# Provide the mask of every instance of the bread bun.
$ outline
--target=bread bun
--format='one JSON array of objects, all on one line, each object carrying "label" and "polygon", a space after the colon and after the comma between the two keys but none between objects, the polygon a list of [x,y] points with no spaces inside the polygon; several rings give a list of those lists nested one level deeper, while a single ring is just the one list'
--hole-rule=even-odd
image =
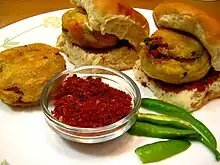
[{"label": "bread bun", "polygon": [[134,66],[134,72],[136,80],[138,81],[145,86],[147,86],[153,93],[158,99],[184,108],[190,112],[194,111],[200,108],[204,105],[210,100],[216,98],[220,96],[220,76],[214,81],[206,87],[203,91],[199,91],[195,89],[190,89],[192,90],[185,89],[179,92],[168,91],[164,89],[162,89],[157,83],[156,84],[154,79],[150,79],[142,70],[140,66],[140,60],[137,60],[136,64]]},{"label": "bread bun", "polygon": [[77,7],[81,7],[85,9],[88,15],[89,26],[94,30],[99,31],[103,34],[111,34],[116,35],[119,39],[123,39],[128,40],[131,44],[137,48],[139,47],[140,42],[142,42],[145,37],[149,35],[149,26],[147,21],[144,16],[128,6],[124,4],[123,4],[117,0],[113,0],[109,1],[105,0],[71,0],[71,3],[75,4]]},{"label": "bread bun", "polygon": [[135,62],[138,58],[137,52],[133,49],[126,46],[121,47],[119,48],[115,48],[111,50],[96,53],[88,51],[76,45],[73,45],[67,37],[66,33],[62,33],[59,37],[57,41],[57,47],[61,49],[61,51],[67,54],[69,61],[75,65],[75,66],[92,65],[100,65],[112,68],[118,70],[124,70],[132,68],[134,66]]},{"label": "bread bun", "polygon": [[216,20],[204,12],[192,6],[181,3],[163,3],[159,5],[154,9],[153,13],[153,17],[157,27],[161,27],[170,28],[178,30],[187,32],[195,36],[204,46],[209,52],[211,55],[211,63],[215,70],[220,71],[220,23]]}]

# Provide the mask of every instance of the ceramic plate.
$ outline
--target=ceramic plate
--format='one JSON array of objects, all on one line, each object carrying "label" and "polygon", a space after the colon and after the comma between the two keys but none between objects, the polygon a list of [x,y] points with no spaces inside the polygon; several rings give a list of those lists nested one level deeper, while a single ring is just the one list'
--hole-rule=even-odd
[{"label": "ceramic plate", "polygon": [[[105,143],[89,145],[76,143],[67,141],[61,138],[51,130],[45,122],[43,113],[39,107],[20,110],[14,109],[1,102],[0,103],[0,161],[6,159],[10,165],[114,165],[128,164],[137,165],[142,164],[136,155],[134,151],[137,147],[145,144],[154,142],[160,140],[158,139],[132,136],[126,134],[114,140]],[[61,32],[61,23],[60,19],[62,15],[66,10],[61,10],[32,17],[10,25],[0,30],[0,51],[11,47],[38,42],[55,46],[57,37]],[[157,163],[152,163],[152,165],[216,165],[220,163],[216,162],[212,153],[199,143],[193,142],[192,146],[186,151],[176,156]],[[192,114],[207,125],[216,137],[219,144],[218,148],[220,151],[220,99],[217,99],[210,102],[200,110]],[[156,30],[152,16],[152,10],[136,9],[140,12],[148,19],[150,26],[151,33]],[[138,83],[137,83],[141,91],[142,97],[154,97],[150,90],[144,88]],[[129,76],[133,78],[132,70],[128,71],[125,71]],[[67,62],[68,69],[74,66]]]}]

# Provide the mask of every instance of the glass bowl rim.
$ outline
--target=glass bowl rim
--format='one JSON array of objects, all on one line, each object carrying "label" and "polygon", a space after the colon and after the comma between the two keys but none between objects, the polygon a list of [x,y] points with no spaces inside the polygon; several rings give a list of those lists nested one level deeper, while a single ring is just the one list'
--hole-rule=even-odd
[{"label": "glass bowl rim", "polygon": [[[133,117],[138,111],[140,107],[141,101],[141,94],[139,89],[137,85],[129,76],[122,72],[114,69],[103,66],[97,65],[88,65],[86,66],[78,66],[73,68],[67,69],[61,72],[50,79],[45,85],[41,94],[40,101],[40,105],[43,110],[43,112],[47,118],[48,119],[52,122],[61,127],[68,130],[68,131],[72,131],[80,133],[96,133],[101,132],[108,131],[123,125],[124,124],[128,121],[130,121]],[[128,115],[116,122],[106,126],[94,128],[84,128],[71,126],[61,122],[53,117],[49,111],[46,106],[47,104],[47,100],[46,95],[50,87],[56,79],[63,75],[67,73],[72,73],[83,70],[85,69],[100,69],[114,73],[115,75],[120,77],[127,82],[134,92],[136,97],[132,98],[134,99],[134,105],[132,109],[132,112],[128,114]]]}]

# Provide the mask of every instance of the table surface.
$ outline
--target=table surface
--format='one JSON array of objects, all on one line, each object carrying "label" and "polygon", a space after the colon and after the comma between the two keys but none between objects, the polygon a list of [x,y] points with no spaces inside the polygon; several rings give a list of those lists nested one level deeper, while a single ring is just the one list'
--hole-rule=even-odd
[{"label": "table surface", "polygon": [[[69,3],[69,0],[37,0],[0,0],[0,28],[1,28],[12,23],[23,19],[32,16],[51,11],[53,11],[61,9],[73,7],[74,6]],[[199,0],[180,0],[177,2],[184,2],[195,6],[209,13],[214,17],[215,17],[220,20],[220,0],[217,0],[213,2],[207,2]],[[157,5],[160,4],[158,3],[173,1],[171,0],[119,0],[121,1],[125,1],[129,3],[133,7],[152,9]]]}]

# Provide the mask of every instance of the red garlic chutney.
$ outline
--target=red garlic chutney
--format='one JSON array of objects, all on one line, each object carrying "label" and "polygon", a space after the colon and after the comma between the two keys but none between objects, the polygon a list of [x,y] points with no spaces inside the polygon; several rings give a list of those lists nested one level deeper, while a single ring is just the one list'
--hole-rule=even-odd
[{"label": "red garlic chutney", "polygon": [[101,127],[109,125],[118,121],[126,116],[131,113],[132,109],[132,99],[130,95],[124,92],[117,89],[111,87],[107,84],[103,83],[100,78],[94,78],[90,77],[84,78],[77,77],[77,75],[73,75],[72,77],[68,77],[57,89],[53,94],[54,100],[54,110],[52,111],[52,115],[61,122],[75,127],[88,128],[92,128]]}]

